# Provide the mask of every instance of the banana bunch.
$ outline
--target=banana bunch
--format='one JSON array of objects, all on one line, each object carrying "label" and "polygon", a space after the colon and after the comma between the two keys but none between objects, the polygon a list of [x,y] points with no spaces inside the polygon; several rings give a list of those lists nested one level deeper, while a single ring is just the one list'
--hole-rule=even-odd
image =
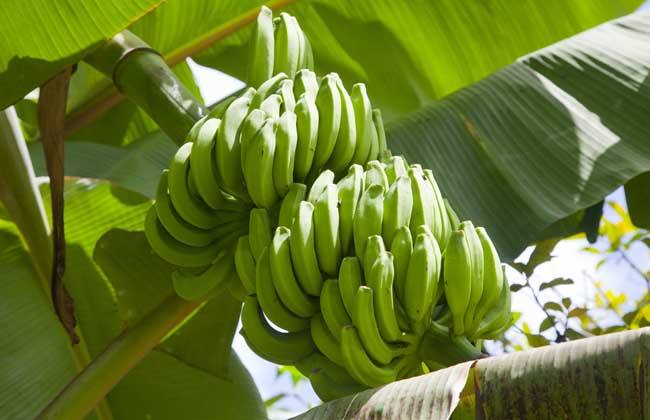
[{"label": "banana bunch", "polygon": [[196,123],[161,176],[155,201],[145,219],[145,233],[154,252],[179,268],[173,275],[175,292],[187,299],[203,299],[220,283],[227,280],[231,292],[242,300],[242,333],[252,350],[271,362],[296,365],[310,379],[318,395],[327,400],[472,358],[481,353],[474,347],[477,339],[498,337],[511,323],[509,290],[498,255],[484,229],[460,220],[442,195],[431,171],[388,152],[380,111],[373,109],[364,84],[358,83],[348,92],[337,74],[331,73],[320,78],[312,71],[313,59],[310,44],[294,18],[284,13],[274,20],[270,10],[263,7],[258,17],[252,48],[251,88]]},{"label": "banana bunch", "polygon": [[[456,355],[466,354],[472,340],[496,336],[510,324],[509,294],[498,255],[484,228],[475,229],[470,222],[460,222],[448,203],[442,197],[431,171],[407,163],[401,156],[389,156],[381,161],[371,160],[364,166],[353,164],[342,178],[327,170],[322,172],[309,187],[301,183],[292,184],[277,210],[258,208],[251,212],[248,235],[240,238],[235,251],[236,270],[249,295],[244,304],[243,333],[250,346],[261,356],[276,363],[294,364],[308,376],[321,398],[344,395],[347,390],[377,386],[445,365]],[[433,334],[438,360],[429,359],[430,350],[421,348],[431,342]],[[464,328],[460,331],[456,324],[458,315]]]},{"label": "banana bunch", "polygon": [[313,55],[311,45],[295,17],[283,12],[274,20],[271,9],[263,5],[258,15],[254,32],[251,39],[252,43],[248,80],[250,86],[258,86],[278,73],[285,73],[292,79],[300,69],[313,69]]},{"label": "banana bunch", "polygon": [[248,230],[248,212],[254,207],[273,210],[295,182],[310,184],[318,177],[321,183],[342,173],[353,163],[363,164],[387,153],[380,110],[373,110],[364,83],[355,84],[349,94],[338,75],[332,72],[319,79],[308,67],[313,66],[311,47],[294,17],[283,13],[274,22],[269,8],[263,7],[259,15],[254,44],[255,70],[264,69],[264,77],[271,75],[256,88],[250,88],[240,96],[196,123],[173,158],[168,170],[164,171],[160,179],[155,204],[149,212],[145,230],[152,248],[163,258],[179,267],[193,268],[209,266],[224,247],[228,247]]}]

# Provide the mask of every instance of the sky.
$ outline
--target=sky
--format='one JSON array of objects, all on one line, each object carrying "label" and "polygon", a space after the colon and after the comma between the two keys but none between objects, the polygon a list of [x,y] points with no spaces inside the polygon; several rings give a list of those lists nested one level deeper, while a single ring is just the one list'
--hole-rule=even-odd
[{"label": "sky", "polygon": [[[536,284],[559,277],[567,277],[576,280],[575,285],[565,286],[560,290],[564,296],[570,296],[574,302],[579,304],[592,301],[595,291],[590,278],[602,281],[604,288],[627,293],[630,299],[637,299],[645,285],[643,280],[620,259],[611,258],[596,271],[595,267],[600,257],[581,250],[589,244],[585,239],[561,241],[554,250],[552,260],[538,267],[530,281]],[[269,399],[281,393],[287,394],[275,411],[270,412],[271,418],[285,418],[291,414],[297,414],[312,406],[321,403],[306,380],[295,388],[288,374],[277,377],[277,365],[267,362],[250,350],[241,336],[237,333],[232,346],[252,375],[264,400]],[[189,60],[205,103],[212,104],[244,87],[244,83],[218,71],[199,65]],[[513,311],[522,311],[522,317],[518,323],[526,322],[534,328],[544,319],[545,315],[536,305],[530,292],[522,291],[513,294]],[[629,257],[644,270],[650,270],[650,257],[646,248],[638,247],[629,250]],[[625,199],[622,187],[611,193],[607,199],[625,206]],[[510,284],[523,282],[523,278],[514,270],[508,270],[508,279]],[[610,207],[605,206],[604,217],[611,221],[616,221],[618,216]],[[526,262],[533,248],[529,246],[516,261]],[[553,297],[554,291],[547,289],[540,294],[541,301]],[[600,247],[608,246],[601,239],[595,246]],[[650,10],[650,0],[640,8]],[[498,351],[497,346],[488,346],[489,351]]]}]

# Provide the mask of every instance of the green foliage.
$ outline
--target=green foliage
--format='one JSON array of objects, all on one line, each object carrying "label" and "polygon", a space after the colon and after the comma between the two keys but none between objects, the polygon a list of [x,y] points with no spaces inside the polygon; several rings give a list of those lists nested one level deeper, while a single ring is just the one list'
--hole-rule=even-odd
[{"label": "green foliage", "polygon": [[77,368],[69,348],[68,337],[51,308],[48,295],[42,287],[40,278],[33,266],[28,253],[21,242],[14,224],[0,220],[0,265],[2,272],[0,276],[0,322],[3,332],[0,338],[0,361],[4,373],[0,382],[0,403],[3,415],[9,418],[35,418],[43,407],[76,373]]},{"label": "green foliage", "polygon": [[[392,152],[403,153],[409,159],[415,158],[433,169],[443,191],[462,217],[478,221],[487,227],[501,252],[513,259],[529,244],[545,236],[566,236],[583,229],[583,218],[567,220],[558,233],[546,231],[552,224],[600,201],[608,193],[634,176],[650,168],[646,125],[629,118],[630,113],[647,105],[649,91],[645,81],[631,76],[611,77],[611,68],[625,61],[645,75],[650,68],[650,62],[643,63],[619,49],[619,45],[639,42],[639,49],[650,37],[640,39],[638,28],[647,26],[646,13],[639,13],[608,23],[529,55],[472,86],[455,93],[388,129],[388,135]],[[613,112],[608,104],[623,100],[626,108]],[[588,65],[583,65],[584,53],[593,56]],[[459,161],[467,162],[462,171],[455,170]],[[631,83],[636,87],[631,90],[626,87]]]},{"label": "green foliage", "polygon": [[[570,234],[593,224],[599,203],[607,193],[625,182],[633,221],[647,228],[647,172],[650,168],[645,119],[648,109],[648,14],[627,17],[514,61],[524,55],[635,9],[641,0],[619,0],[520,2],[471,0],[460,6],[453,0],[431,2],[315,0],[293,4],[287,9],[297,16],[313,42],[319,72],[339,71],[346,83],[363,80],[393,126],[389,134],[392,148],[431,168],[462,217],[475,219],[494,233],[501,252],[513,258],[527,243]],[[48,263],[47,224],[37,221],[39,196],[29,191],[32,178],[0,164],[1,219],[0,224],[0,364],[9,375],[0,375],[0,404],[3,416],[33,418],[80,368],[79,352],[97,356],[113,339],[172,293],[171,267],[153,254],[140,229],[160,172],[176,149],[158,129],[160,124],[118,94],[109,79],[81,61],[72,79],[67,112],[66,143],[66,175],[87,178],[66,183],[67,269],[64,282],[73,296],[84,348],[73,352],[51,309],[45,281]],[[111,3],[39,0],[6,8],[0,17],[0,26],[7,35],[0,45],[0,109],[12,104],[64,68],[79,61],[98,44],[128,26],[172,63],[177,78],[195,94],[199,91],[184,58],[188,56],[242,78],[250,29],[243,27],[261,1],[220,2],[168,0],[160,8],[157,0],[115,1]],[[221,294],[202,306],[162,341],[109,395],[94,416],[102,419],[146,418],[254,418],[264,417],[264,407],[249,374],[230,348],[240,306],[229,294]],[[650,295],[647,291],[637,301],[593,278],[594,304],[580,305],[564,293],[573,279],[557,278],[536,286],[529,282],[535,268],[549,259],[557,238],[539,244],[529,264],[517,267],[528,276],[525,283],[512,285],[512,292],[556,293],[557,299],[536,302],[545,315],[538,326],[521,325],[522,336],[531,347],[650,325]],[[626,257],[631,248],[650,247],[648,232],[636,230],[628,216],[617,207],[621,221],[601,223],[600,236],[608,239],[608,249],[590,247],[584,251],[600,255],[597,270],[614,258],[628,264]],[[38,175],[45,174],[33,100],[25,99],[16,105]],[[478,372],[494,370],[513,396],[543,388],[533,378],[540,373],[529,368],[522,385],[506,375],[513,367],[505,363]],[[445,376],[435,380],[459,394],[466,381],[462,374],[453,382]],[[22,196],[32,214],[22,220],[10,201]],[[472,393],[461,396],[461,406],[470,410],[477,401]],[[576,364],[564,358],[562,369],[586,368],[587,358]],[[630,380],[612,392],[639,393]],[[632,266],[647,289],[650,274]],[[296,384],[304,379],[291,370],[285,370]],[[272,408],[282,399],[279,394],[266,403]],[[576,401],[591,391],[580,387]],[[0,154],[17,163],[16,154]],[[520,345],[504,342],[509,349]]]},{"label": "green foliage", "polygon": [[68,0],[59,2],[41,1],[15,4],[4,9],[0,16],[0,26],[5,34],[0,49],[0,110],[16,102],[29,92],[40,85],[62,69],[77,62],[91,49],[107,38],[120,31],[152,9],[158,6],[162,1],[158,0],[121,0],[107,4],[101,1],[80,1]]},{"label": "green foliage", "polygon": [[[608,20],[633,11],[642,3],[638,0],[598,0],[589,2],[554,0],[541,3],[500,0],[487,3],[480,0],[465,1],[460,8],[456,0],[428,2],[406,2],[399,0],[376,2],[352,2],[344,0],[317,0],[292,4],[286,11],[296,16],[313,45],[317,73],[338,72],[346,83],[357,81],[367,83],[369,94],[381,109],[388,120],[413,112],[435,99],[441,98],[490,74],[511,63],[514,59]],[[196,57],[199,63],[214,67],[245,80],[245,68],[242,63],[247,57],[246,45],[251,32],[247,30],[239,32]],[[163,7],[155,13],[165,13]]]},{"label": "green foliage", "polygon": [[[102,183],[86,181],[67,182],[65,191],[68,256],[65,282],[74,299],[81,334],[92,356],[98,355],[123,329],[132,326],[171,293],[171,266],[153,254],[141,230],[144,213],[150,203],[139,195]],[[156,418],[204,417],[219,410],[234,419],[258,418],[264,415],[264,409],[252,379],[230,348],[239,313],[239,303],[228,294],[223,294],[204,306],[167,338],[108,395],[108,407],[114,419],[132,418],[135,409],[156,414]],[[33,418],[64,384],[73,377],[77,369],[70,353],[66,335],[50,309],[48,299],[16,234],[15,225],[2,220],[0,227],[0,257],[3,273],[0,285],[3,289],[0,319],[6,327],[4,336],[8,341],[1,347],[0,358],[17,376],[9,382],[1,381],[0,396],[7,399],[3,406],[11,413],[27,413],[26,418]],[[32,381],[35,374],[40,378],[37,385]]]}]

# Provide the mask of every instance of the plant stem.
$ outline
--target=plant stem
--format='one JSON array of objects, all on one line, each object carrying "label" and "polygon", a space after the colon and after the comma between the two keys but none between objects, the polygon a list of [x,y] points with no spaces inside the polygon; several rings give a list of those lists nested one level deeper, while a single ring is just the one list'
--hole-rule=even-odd
[{"label": "plant stem", "polygon": [[131,328],[126,330],[115,340],[56,396],[37,418],[42,419],[72,419],[83,418],[134,366],[138,364],[151,349],[176,326],[201,305],[201,301],[186,301],[174,295],[168,298],[160,305]]},{"label": "plant stem", "polygon": [[[261,6],[257,6],[216,27],[212,31],[173,50],[163,56],[166,63],[171,67],[175,66],[187,58],[197,54],[209,48],[215,43],[254,22]],[[66,120],[65,137],[69,137],[83,127],[97,120],[105,113],[122,102],[126,97],[110,85],[105,88],[97,97],[70,113]],[[281,9],[298,0],[271,0],[265,5],[274,10]]]},{"label": "plant stem", "polygon": [[29,248],[31,257],[44,289],[49,294],[49,279],[52,261],[52,245],[50,235],[50,229],[42,199],[36,183],[36,178],[25,140],[19,126],[19,121],[14,108],[10,107],[0,112],[0,200],[11,219],[17,226]]},{"label": "plant stem", "polygon": [[138,105],[178,144],[184,143],[186,135],[195,122],[206,114],[206,110],[197,99],[177,78],[160,55],[132,33],[125,30],[114,37],[101,47],[86,58],[87,62],[112,79],[117,89]]}]

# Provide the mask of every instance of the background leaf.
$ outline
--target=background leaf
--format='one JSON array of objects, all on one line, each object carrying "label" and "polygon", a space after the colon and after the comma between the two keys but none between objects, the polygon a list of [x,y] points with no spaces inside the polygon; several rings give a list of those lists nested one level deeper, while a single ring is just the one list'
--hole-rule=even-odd
[{"label": "background leaf", "polygon": [[650,172],[646,172],[630,180],[625,186],[625,191],[630,217],[635,226],[646,229],[650,229],[650,200],[647,198],[650,197]]},{"label": "background leaf", "polygon": [[392,383],[380,388],[376,388],[357,394],[332,401],[310,410],[294,418],[299,420],[324,419],[372,419],[379,418],[383,419],[398,418],[403,415],[409,418],[417,418],[448,419],[459,403],[461,392],[465,386],[471,368],[474,362],[467,362],[425,375]]},{"label": "background leaf", "polygon": [[[396,0],[368,2],[353,2],[342,0],[316,0],[292,4],[286,10],[296,16],[312,43],[317,70],[321,75],[331,71],[339,72],[348,86],[355,82],[365,82],[374,105],[380,107],[388,120],[400,115],[412,112],[434,99],[441,98],[502,68],[518,57],[605,21],[633,11],[643,2],[636,0],[595,0],[588,2],[577,0],[549,0],[544,2],[499,0],[487,2],[479,0],[464,1],[444,0],[432,2],[407,2]],[[249,28],[231,36],[195,58],[200,63],[217,68],[244,80],[248,55],[244,50],[250,34]],[[163,8],[155,13],[165,13]],[[145,19],[139,25],[147,25]]]},{"label": "background leaf", "polygon": [[21,242],[14,225],[0,220],[0,265],[2,272],[0,280],[0,358],[2,373],[0,377],[0,405],[3,417],[8,419],[35,418],[41,410],[66,382],[76,374],[77,368],[69,348],[69,338],[63,329],[51,307],[50,301],[33,266],[28,253]]},{"label": "background leaf", "polygon": [[52,2],[47,0],[31,0],[27,2],[19,2],[5,3],[0,12],[0,25],[3,29],[3,34],[0,38],[0,109],[3,109],[19,100],[26,94],[64,68],[76,62],[101,41],[120,31],[160,4],[161,0],[120,0],[108,2],[97,0],[69,0]]},{"label": "background leaf", "polygon": [[[233,2],[218,2],[207,0],[168,0],[158,9],[132,25],[129,29],[163,55],[168,61],[189,45],[193,45],[216,31],[229,21],[263,2],[258,0],[249,0]],[[154,130],[156,124],[129,100],[125,100],[93,123],[74,133],[70,138],[76,140],[98,142],[115,145],[126,144]],[[95,102],[106,96],[114,96],[116,92],[109,79],[87,64],[80,63],[77,73],[72,77],[71,92],[71,100],[68,105],[68,128],[78,128],[76,119],[93,107]],[[198,90],[186,62],[174,60],[171,64],[174,71],[181,81],[199,98]],[[223,92],[225,96],[231,92]]]},{"label": "background leaf", "polygon": [[[392,150],[431,167],[442,189],[461,216],[486,227],[506,258],[512,259],[528,244],[539,238],[553,223],[597,202],[614,189],[636,175],[650,169],[650,146],[646,140],[650,132],[639,113],[650,111],[650,87],[645,76],[650,73],[650,55],[644,47],[649,40],[648,12],[642,12],[606,24],[527,56],[476,84],[457,92],[390,127],[388,133]],[[580,231],[582,220],[572,220],[572,232]]]},{"label": "background leaf", "polygon": [[[113,338],[172,293],[171,274],[173,267],[159,258],[150,248],[142,231],[143,217],[151,202],[140,195],[106,183],[98,183],[86,179],[67,182],[64,190],[68,259],[65,283],[75,300],[80,329],[92,357],[98,355]],[[225,413],[232,419],[265,418],[265,412],[262,400],[249,374],[231,349],[232,337],[237,324],[240,304],[225,292],[203,306],[173,332],[107,396],[106,415],[116,419],[145,418],[147,413],[155,413],[155,418],[213,418],[215,413]],[[12,374],[0,377],[0,405],[10,418],[34,418],[46,404],[77,371],[68,349],[67,336],[56,319],[44,291],[19,240],[15,235],[15,225],[0,220],[0,263],[4,269],[0,281],[0,321],[4,335],[0,340],[0,359]],[[43,189],[46,205],[50,194],[46,185]]]},{"label": "background leaf", "polygon": [[[107,180],[116,185],[154,199],[160,173],[169,166],[172,157],[177,150],[177,146],[162,131],[156,131],[124,147],[119,147],[87,142],[70,142],[66,144],[64,161],[66,176]],[[37,176],[45,176],[46,172],[42,148],[39,143],[33,143],[28,146]]]},{"label": "background leaf", "polygon": [[[194,418],[214,418],[216,414],[231,419],[263,418],[265,414],[263,403],[248,373],[231,350],[232,338],[238,321],[241,304],[225,291],[195,311],[193,315],[172,333],[114,388],[108,396],[111,408],[119,418],[146,418],[147,414],[160,419]],[[135,322],[160,303],[172,293],[171,274],[175,267],[162,260],[151,250],[143,232],[129,232],[121,230],[110,230],[98,241],[94,255],[95,260],[114,285],[122,319],[127,325]]]}]

